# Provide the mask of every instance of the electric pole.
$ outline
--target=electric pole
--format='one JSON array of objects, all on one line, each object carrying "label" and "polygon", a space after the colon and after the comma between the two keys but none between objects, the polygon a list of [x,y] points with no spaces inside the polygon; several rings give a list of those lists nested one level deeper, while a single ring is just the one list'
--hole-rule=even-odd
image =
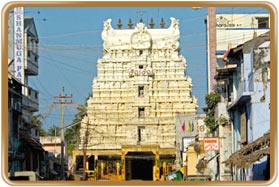
[{"label": "electric pole", "polygon": [[83,153],[83,180],[86,180],[86,171],[87,167],[86,169],[87,155],[87,148],[88,142],[89,130],[88,125],[89,127],[89,119],[87,115],[86,118],[87,116],[86,126],[86,130],[84,138]]},{"label": "electric pole", "polygon": [[209,47],[209,87],[208,92],[214,91],[214,85],[216,85],[216,81],[214,78],[214,77],[216,74],[217,59],[216,56],[216,49],[217,45],[216,40],[216,14],[215,7],[208,7],[208,29],[209,35],[208,33]]},{"label": "electric pole", "polygon": [[60,99],[62,99],[57,102],[53,102],[53,104],[57,104],[61,105],[61,152],[60,156],[61,172],[60,174],[61,178],[62,181],[64,178],[64,120],[65,104],[72,104],[72,101],[69,102],[64,99],[71,98],[72,98],[72,95],[68,96],[64,94],[64,87],[62,87],[62,93],[58,96],[54,96],[54,98]]}]

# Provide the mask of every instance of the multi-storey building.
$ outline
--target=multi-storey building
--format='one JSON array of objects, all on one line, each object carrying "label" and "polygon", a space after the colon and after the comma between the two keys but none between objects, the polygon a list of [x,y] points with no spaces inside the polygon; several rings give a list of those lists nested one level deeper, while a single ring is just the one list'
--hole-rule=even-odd
[{"label": "multi-storey building", "polygon": [[10,72],[8,75],[8,81],[9,79],[8,86],[8,132],[9,136],[8,143],[8,167],[12,169],[9,171],[15,171],[20,170],[21,162],[24,158],[24,151],[19,149],[20,141],[19,132],[19,128],[21,125],[22,107],[22,85]]},{"label": "multi-storey building", "polygon": [[231,49],[225,58],[227,59],[227,65],[223,68],[216,69],[218,73],[216,77],[218,81],[223,81],[225,86],[222,92],[224,97],[223,103],[226,103],[226,108],[228,112],[231,126],[231,150],[227,150],[233,154],[230,157],[226,156],[224,161],[221,165],[226,166],[232,170],[230,172],[233,180],[268,180],[270,176],[270,163],[269,155],[270,137],[269,133],[270,127],[270,36],[268,32],[244,43],[236,47]]},{"label": "multi-storey building", "polygon": [[94,78],[92,88],[93,96],[88,99],[87,116],[82,120],[81,129],[81,142],[79,146],[79,151],[74,151],[74,162],[78,163],[82,156],[82,150],[86,150],[86,153],[89,157],[86,170],[95,170],[97,178],[102,178],[107,174],[114,175],[118,179],[127,180],[132,179],[159,180],[161,174],[166,173],[176,158],[176,135],[175,118],[177,113],[184,114],[197,114],[197,99],[191,95],[192,88],[191,77],[185,76],[186,60],[180,53],[179,42],[180,35],[179,30],[179,21],[171,17],[171,25],[167,28],[163,28],[165,23],[161,21],[161,28],[155,29],[152,21],[149,28],[142,22],[137,23],[134,29],[129,22],[129,29],[120,29],[122,24],[118,22],[119,29],[113,29],[111,25],[111,19],[105,20],[102,34],[104,53],[102,58],[98,60],[97,69],[99,74]]},{"label": "multi-storey building", "polygon": [[[208,71],[208,92],[214,91],[214,87],[216,84],[214,77],[216,74],[216,68],[220,68],[224,67],[223,57],[226,52],[231,48],[233,48],[251,39],[256,36],[264,33],[270,30],[270,15],[265,13],[259,14],[253,14],[249,13],[245,14],[238,14],[234,13],[228,14],[223,14],[218,13],[214,14],[216,21],[211,25],[207,21],[207,31],[209,31],[207,34],[207,41]],[[212,53],[215,53],[216,60],[212,60]],[[210,36],[210,34],[214,34],[214,36]],[[212,45],[213,42],[216,45]],[[211,30],[214,29],[214,31]]]},{"label": "multi-storey building", "polygon": [[[9,155],[9,172],[13,173],[15,171],[34,171],[41,172],[41,162],[43,158],[44,152],[39,140],[39,130],[37,125],[32,122],[32,114],[38,111],[39,104],[38,99],[38,91],[30,87],[28,84],[29,76],[38,76],[38,36],[34,20],[32,17],[24,17],[24,9],[20,7],[17,7],[10,13],[8,25],[9,29],[8,39],[8,67],[9,73],[13,79],[8,79],[11,80],[15,79],[20,83],[18,86],[21,93],[18,93],[20,97],[14,95],[8,95],[10,96],[9,100],[14,101],[18,98],[21,98],[16,102],[20,109],[20,115],[17,120],[9,120],[9,127],[13,127],[13,131],[9,131],[9,141],[15,137],[18,137],[16,145],[17,149],[16,152],[20,150],[22,154],[19,161],[15,161],[13,157],[16,153],[11,154],[11,158]],[[9,119],[13,116],[15,116],[15,112],[9,113]]]},{"label": "multi-storey building", "polygon": [[[218,105],[216,111],[216,128],[216,135],[220,137],[220,150],[219,155],[221,156],[216,157],[216,163],[218,163],[217,169],[213,168],[216,172],[216,176],[221,180],[232,180],[231,169],[221,163],[228,159],[233,150],[230,149],[234,140],[231,135],[233,125],[231,122],[228,111],[223,109],[227,108],[228,103],[235,99],[236,95],[236,92],[232,95],[233,84],[228,84],[229,76],[231,76],[235,70],[235,65],[225,63],[225,61],[230,50],[270,30],[270,15],[266,13],[262,14],[253,14],[249,13],[245,14],[220,14],[218,13],[214,15],[215,19],[215,22],[213,26],[208,23],[207,27],[209,31],[207,34],[208,51],[207,56],[208,54],[208,88],[209,92],[215,92],[213,91],[221,92],[221,101]],[[210,39],[210,27],[214,27],[214,39]],[[212,52],[215,53],[216,60],[211,60]],[[210,45],[210,43],[215,43],[215,45]],[[230,88],[225,86],[230,86]]]}]

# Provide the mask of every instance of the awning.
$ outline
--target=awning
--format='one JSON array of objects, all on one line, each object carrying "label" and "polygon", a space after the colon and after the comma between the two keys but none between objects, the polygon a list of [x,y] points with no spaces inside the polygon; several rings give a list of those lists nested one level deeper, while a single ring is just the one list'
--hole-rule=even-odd
[{"label": "awning", "polygon": [[226,166],[235,166],[239,168],[245,168],[249,167],[254,163],[264,157],[268,155],[270,155],[270,133],[268,133],[263,136],[252,142],[246,145],[242,148],[231,155],[228,160],[224,161],[223,164],[224,162]]},{"label": "awning", "polygon": [[34,139],[32,136],[31,137],[29,133],[25,131],[21,131],[20,134],[20,138],[29,145],[30,145],[31,148],[34,149],[41,151],[44,151],[44,148],[43,150],[42,145],[38,140]]},{"label": "awning", "polygon": [[216,69],[217,73],[214,78],[217,80],[220,80],[225,79],[232,75],[232,73],[236,70],[237,66],[237,64],[228,64],[226,65],[222,68],[218,68]]}]

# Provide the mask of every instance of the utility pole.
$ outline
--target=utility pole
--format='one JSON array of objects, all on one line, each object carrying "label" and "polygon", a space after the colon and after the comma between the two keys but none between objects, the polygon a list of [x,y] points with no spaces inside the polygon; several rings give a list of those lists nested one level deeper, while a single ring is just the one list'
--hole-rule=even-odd
[{"label": "utility pole", "polygon": [[86,180],[86,170],[87,154],[87,146],[88,142],[89,130],[88,125],[89,127],[89,119],[87,115],[86,128],[86,130],[84,138],[86,139],[84,139],[83,152],[83,180]]},{"label": "utility pole", "polygon": [[71,98],[72,98],[72,95],[70,96],[65,95],[64,92],[64,87],[62,87],[62,93],[58,96],[54,96],[54,98],[57,98],[62,99],[57,102],[53,102],[53,104],[57,104],[61,105],[61,154],[60,158],[61,170],[60,177],[61,175],[61,180],[65,179],[64,178],[64,120],[65,104],[72,104],[72,101],[69,102],[64,99]]},{"label": "utility pole", "polygon": [[216,85],[216,81],[214,78],[214,77],[216,74],[216,66],[217,62],[216,53],[215,55],[217,45],[216,40],[216,14],[215,7],[208,7],[208,29],[209,35],[208,33],[209,47],[209,87],[208,92],[214,91],[214,85]]}]

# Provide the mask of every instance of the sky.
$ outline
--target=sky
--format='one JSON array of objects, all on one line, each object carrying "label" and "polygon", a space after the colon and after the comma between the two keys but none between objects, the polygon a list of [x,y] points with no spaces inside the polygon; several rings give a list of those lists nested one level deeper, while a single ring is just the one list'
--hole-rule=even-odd
[{"label": "sky", "polygon": [[[98,58],[102,58],[102,44],[101,33],[103,29],[103,22],[111,17],[112,21],[112,27],[116,29],[118,20],[121,19],[124,30],[127,26],[130,17],[134,25],[142,18],[144,23],[147,25],[152,17],[155,23],[155,28],[159,28],[161,19],[163,17],[168,28],[170,24],[170,16],[179,20],[180,28],[180,42],[181,54],[186,58],[187,64],[186,74],[192,78],[193,89],[192,92],[193,96],[197,97],[199,108],[198,113],[203,113],[202,109],[205,105],[204,97],[207,92],[206,51],[206,26],[204,22],[207,14],[207,8],[193,9],[190,7],[167,7],[163,8],[157,7],[150,8],[146,7],[119,8],[113,7],[85,7],[81,8],[77,7],[25,7],[25,16],[30,16],[34,17],[37,30],[39,37],[39,75],[34,77],[30,77],[29,82],[30,86],[39,91],[39,113],[47,113],[46,117],[42,120],[44,129],[49,129],[52,125],[61,126],[61,106],[52,104],[56,101],[53,97],[59,95],[64,87],[65,94],[73,96],[72,101],[75,105],[69,105],[65,106],[65,125],[71,124],[74,114],[78,111],[74,108],[78,104],[85,104],[86,99],[92,90],[92,82],[97,72],[96,66]],[[238,7],[216,8],[216,13],[267,13],[266,10],[259,8],[239,8]]]}]

